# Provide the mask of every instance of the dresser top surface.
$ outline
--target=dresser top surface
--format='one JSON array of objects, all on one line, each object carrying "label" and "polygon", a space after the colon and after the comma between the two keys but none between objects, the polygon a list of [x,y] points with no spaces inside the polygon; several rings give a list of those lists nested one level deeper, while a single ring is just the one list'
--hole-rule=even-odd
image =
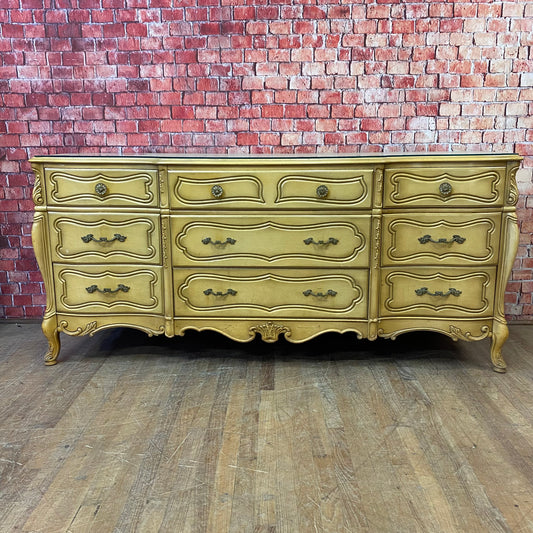
[{"label": "dresser top surface", "polygon": [[175,164],[183,161],[189,164],[232,164],[245,165],[253,160],[253,164],[269,165],[280,163],[285,165],[300,164],[304,162],[311,162],[315,164],[351,164],[430,163],[436,163],[444,161],[471,162],[521,161],[523,157],[515,153],[471,153],[459,152],[443,153],[413,152],[409,153],[359,153],[341,154],[335,153],[303,154],[170,154],[163,153],[118,155],[114,154],[64,154],[35,156],[29,160],[33,163],[80,164],[103,163],[116,163],[126,160],[130,163],[143,164]]}]

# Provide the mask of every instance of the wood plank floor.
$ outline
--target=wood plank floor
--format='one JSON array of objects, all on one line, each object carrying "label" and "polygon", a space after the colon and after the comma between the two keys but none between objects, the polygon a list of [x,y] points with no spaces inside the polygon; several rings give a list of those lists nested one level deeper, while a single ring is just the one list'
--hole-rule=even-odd
[{"label": "wood plank floor", "polygon": [[533,326],[514,325],[504,351],[510,371],[502,376],[491,371],[488,341],[465,344],[431,333],[409,334],[395,341],[359,341],[352,335],[326,335],[299,346],[287,342],[238,344],[214,333],[188,333],[183,339],[147,338],[143,333],[122,329],[82,338],[64,337],[59,366],[45,367],[41,362],[46,343],[37,324],[0,323],[0,532],[183,532],[238,533],[469,532],[533,532]]}]

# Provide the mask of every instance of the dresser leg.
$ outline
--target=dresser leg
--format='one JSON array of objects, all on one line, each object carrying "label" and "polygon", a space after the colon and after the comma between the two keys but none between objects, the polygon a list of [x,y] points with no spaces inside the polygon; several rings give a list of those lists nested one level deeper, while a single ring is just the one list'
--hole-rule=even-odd
[{"label": "dresser leg", "polygon": [[44,319],[42,325],[42,329],[44,334],[48,340],[49,348],[44,358],[45,365],[51,366],[57,364],[57,359],[60,349],[60,342],[59,333],[56,322],[55,317],[53,318]]},{"label": "dresser leg", "polygon": [[501,350],[503,345],[509,336],[509,330],[506,324],[496,320],[494,320],[493,325],[491,352],[491,358],[493,366],[493,370],[497,372],[504,373],[506,372],[506,364],[502,356]]}]

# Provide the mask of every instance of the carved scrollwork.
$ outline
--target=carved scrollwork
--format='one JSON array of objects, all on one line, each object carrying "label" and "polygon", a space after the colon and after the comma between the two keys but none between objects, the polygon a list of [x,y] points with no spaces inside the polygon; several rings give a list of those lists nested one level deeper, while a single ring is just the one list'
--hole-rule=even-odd
[{"label": "carved scrollwork", "polygon": [[516,181],[516,174],[520,165],[517,165],[510,169],[508,185],[507,204],[513,206],[517,204],[518,200],[519,193]]},{"label": "carved scrollwork", "polygon": [[485,325],[480,328],[481,334],[477,336],[473,335],[469,331],[463,332],[458,326],[450,325],[449,329],[449,333],[453,340],[457,340],[459,339],[467,341],[474,341],[484,339],[490,335],[490,330],[489,326]]},{"label": "carved scrollwork", "polygon": [[35,176],[35,181],[33,190],[32,195],[33,201],[35,205],[43,205],[44,203],[41,174],[39,166],[31,166]]},{"label": "carved scrollwork", "polygon": [[286,338],[290,336],[291,332],[290,328],[281,324],[277,324],[272,322],[268,322],[260,325],[250,327],[250,333],[259,333],[263,341],[270,343],[277,341],[280,334],[284,334]]},{"label": "carved scrollwork", "polygon": [[93,334],[97,328],[97,322],[95,321],[90,322],[83,327],[79,327],[73,330],[68,330],[69,324],[65,319],[59,322],[58,330],[72,336],[81,336],[89,334],[89,335]]}]

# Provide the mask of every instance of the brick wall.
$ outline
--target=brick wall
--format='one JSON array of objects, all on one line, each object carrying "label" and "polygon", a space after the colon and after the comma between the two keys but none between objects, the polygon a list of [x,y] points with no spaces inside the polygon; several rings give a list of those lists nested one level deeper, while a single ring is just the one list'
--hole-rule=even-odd
[{"label": "brick wall", "polygon": [[532,1],[328,0],[79,0],[1,0],[0,15],[0,317],[40,317],[44,308],[43,287],[31,247],[30,230],[32,217],[30,156],[51,153],[239,152],[254,153],[462,151],[515,152],[528,156],[519,172],[521,243],[508,291],[506,312],[510,318],[533,319],[533,214],[533,5]]}]

